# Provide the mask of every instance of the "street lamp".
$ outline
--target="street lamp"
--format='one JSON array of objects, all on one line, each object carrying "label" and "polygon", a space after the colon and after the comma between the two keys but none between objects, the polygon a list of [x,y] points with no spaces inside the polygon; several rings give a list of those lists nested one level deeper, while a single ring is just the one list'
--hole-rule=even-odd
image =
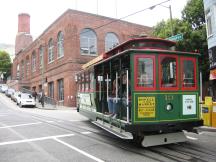
[{"label": "street lamp", "polygon": [[[171,31],[172,37],[174,35],[173,28],[172,14],[171,5],[168,6],[168,7],[161,4],[157,4],[161,6],[169,9],[170,19],[171,27]],[[152,9],[151,10],[155,8],[157,5],[153,5],[155,6],[152,6],[148,9]]]},{"label": "street lamp", "polygon": [[170,7],[165,6],[161,4],[159,5],[161,6],[169,9],[170,15],[170,19],[171,27],[171,31],[172,37],[174,35],[173,28],[172,15],[171,5],[168,6]]}]

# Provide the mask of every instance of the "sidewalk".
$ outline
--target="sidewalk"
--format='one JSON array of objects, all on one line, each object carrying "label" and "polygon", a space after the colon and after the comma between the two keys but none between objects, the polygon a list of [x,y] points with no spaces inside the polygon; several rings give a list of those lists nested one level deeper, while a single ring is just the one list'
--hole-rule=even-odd
[{"label": "sidewalk", "polygon": [[197,129],[200,131],[205,131],[212,132],[216,132],[216,128],[214,127],[204,126],[202,126]]},{"label": "sidewalk", "polygon": [[36,108],[40,109],[51,110],[76,110],[76,107],[68,107],[64,106],[54,105],[44,103],[44,107],[42,107],[41,102],[40,104],[37,100],[36,103]]}]

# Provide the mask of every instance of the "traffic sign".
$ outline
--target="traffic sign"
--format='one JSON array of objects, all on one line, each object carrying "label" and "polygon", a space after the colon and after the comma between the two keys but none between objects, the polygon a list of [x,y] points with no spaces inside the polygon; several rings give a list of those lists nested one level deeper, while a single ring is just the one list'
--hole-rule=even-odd
[{"label": "traffic sign", "polygon": [[173,41],[178,41],[183,40],[183,34],[181,33],[176,35],[175,35],[165,39]]}]

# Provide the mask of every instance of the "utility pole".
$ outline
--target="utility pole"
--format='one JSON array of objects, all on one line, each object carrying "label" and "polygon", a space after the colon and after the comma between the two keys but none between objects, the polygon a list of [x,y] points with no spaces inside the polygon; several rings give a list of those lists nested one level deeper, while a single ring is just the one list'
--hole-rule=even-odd
[{"label": "utility pole", "polygon": [[[168,7],[161,4],[156,5],[152,6],[148,9],[152,10],[157,6],[159,5],[168,9],[169,9],[170,19],[170,24],[171,32],[171,36],[175,35],[174,34],[173,24],[172,13],[171,5],[168,6]],[[170,0],[168,0],[168,1],[169,1]]]},{"label": "utility pole", "polygon": [[172,37],[174,35],[173,26],[172,14],[171,5],[169,5],[170,17],[171,29]]}]

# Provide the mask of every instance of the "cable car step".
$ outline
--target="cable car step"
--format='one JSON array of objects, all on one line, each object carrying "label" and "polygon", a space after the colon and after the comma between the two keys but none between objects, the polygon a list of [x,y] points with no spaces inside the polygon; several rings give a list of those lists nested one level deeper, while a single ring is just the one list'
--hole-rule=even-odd
[{"label": "cable car step", "polygon": [[124,130],[112,125],[112,126],[108,123],[101,121],[103,120],[98,119],[97,120],[92,122],[94,124],[109,132],[122,139],[133,139],[133,135],[129,132],[125,132]]}]

